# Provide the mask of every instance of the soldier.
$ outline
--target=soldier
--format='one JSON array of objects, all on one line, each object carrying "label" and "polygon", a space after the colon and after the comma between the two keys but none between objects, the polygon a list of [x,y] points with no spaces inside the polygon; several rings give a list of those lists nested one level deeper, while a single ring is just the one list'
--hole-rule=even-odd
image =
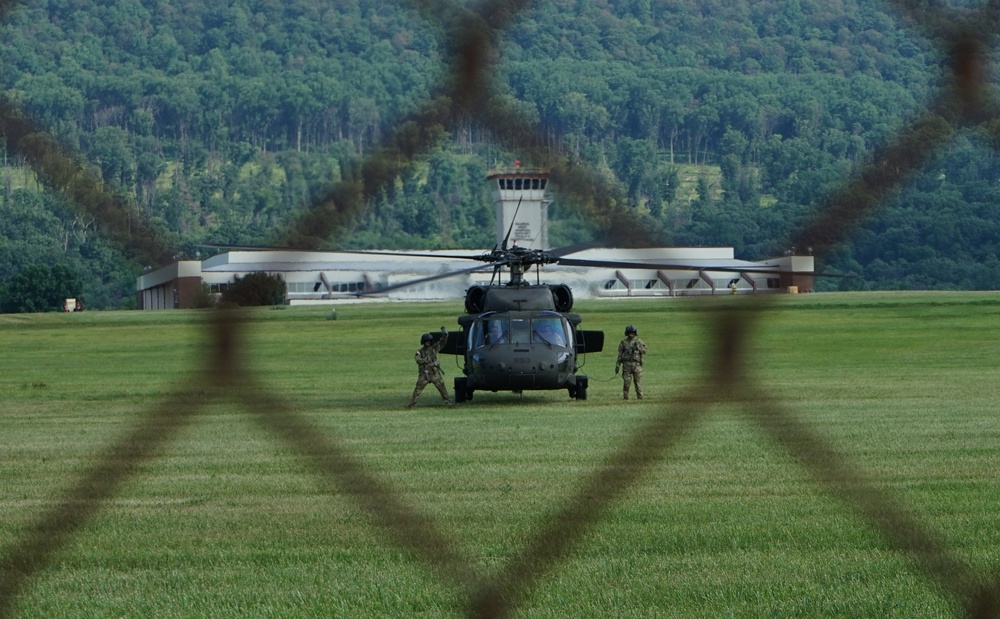
[{"label": "soldier", "polygon": [[450,407],[454,402],[449,396],[443,378],[442,372],[438,361],[437,354],[445,345],[448,339],[448,332],[443,325],[441,329],[442,337],[435,344],[431,333],[426,333],[421,336],[421,347],[416,352],[414,357],[418,367],[418,378],[408,408],[414,407],[421,392],[428,383],[432,383],[436,386],[442,397]]},{"label": "soldier", "polygon": [[623,400],[628,400],[630,385],[634,379],[637,399],[643,399],[643,394],[641,384],[643,357],[648,351],[644,342],[638,338],[636,328],[632,325],[628,325],[625,329],[625,337],[619,344],[616,366],[616,375],[622,367],[622,374],[624,382],[623,389]]}]

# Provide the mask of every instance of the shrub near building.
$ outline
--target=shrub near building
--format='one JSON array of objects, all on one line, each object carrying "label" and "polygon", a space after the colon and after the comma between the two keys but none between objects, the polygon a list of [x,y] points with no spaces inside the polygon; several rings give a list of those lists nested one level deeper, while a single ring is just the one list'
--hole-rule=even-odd
[{"label": "shrub near building", "polygon": [[245,307],[254,306],[279,305],[284,304],[286,296],[286,285],[284,281],[279,275],[260,272],[248,274],[242,278],[236,276],[233,283],[222,293],[221,302]]}]

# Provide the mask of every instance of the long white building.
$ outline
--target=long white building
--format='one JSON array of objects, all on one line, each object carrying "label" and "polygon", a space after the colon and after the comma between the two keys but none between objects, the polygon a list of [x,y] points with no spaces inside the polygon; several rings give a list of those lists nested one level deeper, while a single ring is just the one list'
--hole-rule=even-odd
[{"label": "long white building", "polygon": [[[421,251],[418,256],[355,252],[291,251],[231,251],[200,261],[181,261],[143,275],[137,279],[137,306],[141,309],[171,309],[191,307],[206,285],[211,293],[221,293],[238,277],[257,272],[277,274],[286,282],[288,304],[324,303],[367,296],[405,300],[464,299],[465,291],[473,285],[491,283],[493,268],[484,262],[481,270],[435,280],[436,275],[475,268],[477,262],[460,257],[487,254],[490,249]],[[627,268],[543,266],[539,275],[542,283],[570,285],[575,298],[634,296],[682,296],[706,294],[757,293],[812,289],[814,264],[812,256],[786,256],[760,262],[737,260],[731,247],[695,248],[662,247],[641,249],[592,248],[562,257],[582,260],[630,263]],[[491,171],[487,177],[495,205],[497,246],[505,242],[529,249],[549,249],[547,235],[548,175],[544,170],[517,167]],[[411,286],[394,288],[381,295],[379,291],[407,282],[416,282]],[[534,270],[525,276],[534,283]],[[650,269],[630,264],[651,264]],[[684,268],[659,268],[669,264]]]},{"label": "long white building", "polygon": [[[285,279],[288,304],[326,303],[365,296],[403,300],[429,300],[464,299],[465,292],[471,285],[491,283],[492,267],[484,262],[482,270],[424,282],[378,294],[380,289],[476,267],[476,262],[456,257],[483,254],[488,250],[456,250],[424,252],[419,256],[299,251],[241,251],[223,253],[203,261],[181,261],[137,278],[138,308],[143,309],[171,309],[191,307],[204,283],[212,293],[222,293],[236,278],[257,272],[276,274]],[[714,294],[783,292],[792,289],[807,291],[812,288],[812,256],[791,256],[758,262],[735,260],[732,248],[664,248],[634,249],[594,248],[565,256],[576,259],[660,264],[682,263],[691,267],[683,269],[542,266],[539,276],[542,283],[570,285],[576,298],[659,296],[666,297]],[[747,273],[745,269],[763,269],[776,266],[781,273]],[[525,279],[535,283],[534,270]]]}]

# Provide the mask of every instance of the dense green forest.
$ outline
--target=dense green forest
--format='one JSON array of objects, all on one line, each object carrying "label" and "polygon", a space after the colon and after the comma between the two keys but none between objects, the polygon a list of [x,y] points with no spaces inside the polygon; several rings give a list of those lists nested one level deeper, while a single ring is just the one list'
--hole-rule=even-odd
[{"label": "dense green forest", "polygon": [[[765,258],[782,252],[793,229],[918,113],[946,78],[937,50],[924,34],[877,3],[852,0],[561,0],[537,3],[501,33],[495,88],[535,124],[540,142],[619,183],[637,220],[655,220],[670,245],[732,245],[741,259]],[[405,4],[367,0],[26,0],[9,11],[1,30],[0,87],[6,97],[87,164],[189,257],[200,243],[263,244],[389,135],[397,122],[425,102],[444,79],[446,35],[441,25]],[[975,134],[960,135],[849,240],[821,261],[820,268],[861,275],[859,279],[823,282],[821,290],[846,285],[880,289],[999,288],[1000,164]],[[330,239],[330,246],[361,248],[487,247],[493,245],[493,217],[484,181],[487,168],[517,158],[487,128],[470,121],[459,126],[370,203],[351,228]],[[127,307],[133,302],[134,277],[142,270],[101,234],[100,222],[79,214],[39,180],[18,152],[7,152],[3,161],[0,250],[0,287],[39,263],[71,270],[91,308]],[[557,192],[551,214],[550,240],[558,246],[600,235]]]}]

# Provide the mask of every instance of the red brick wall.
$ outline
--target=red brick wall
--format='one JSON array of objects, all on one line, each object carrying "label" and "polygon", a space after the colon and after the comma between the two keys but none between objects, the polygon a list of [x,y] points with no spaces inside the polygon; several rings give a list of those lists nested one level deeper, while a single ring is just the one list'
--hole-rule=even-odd
[{"label": "red brick wall", "polygon": [[174,287],[176,288],[178,301],[177,308],[182,309],[191,308],[193,305],[201,288],[202,281],[200,277],[185,277],[174,280]]}]

